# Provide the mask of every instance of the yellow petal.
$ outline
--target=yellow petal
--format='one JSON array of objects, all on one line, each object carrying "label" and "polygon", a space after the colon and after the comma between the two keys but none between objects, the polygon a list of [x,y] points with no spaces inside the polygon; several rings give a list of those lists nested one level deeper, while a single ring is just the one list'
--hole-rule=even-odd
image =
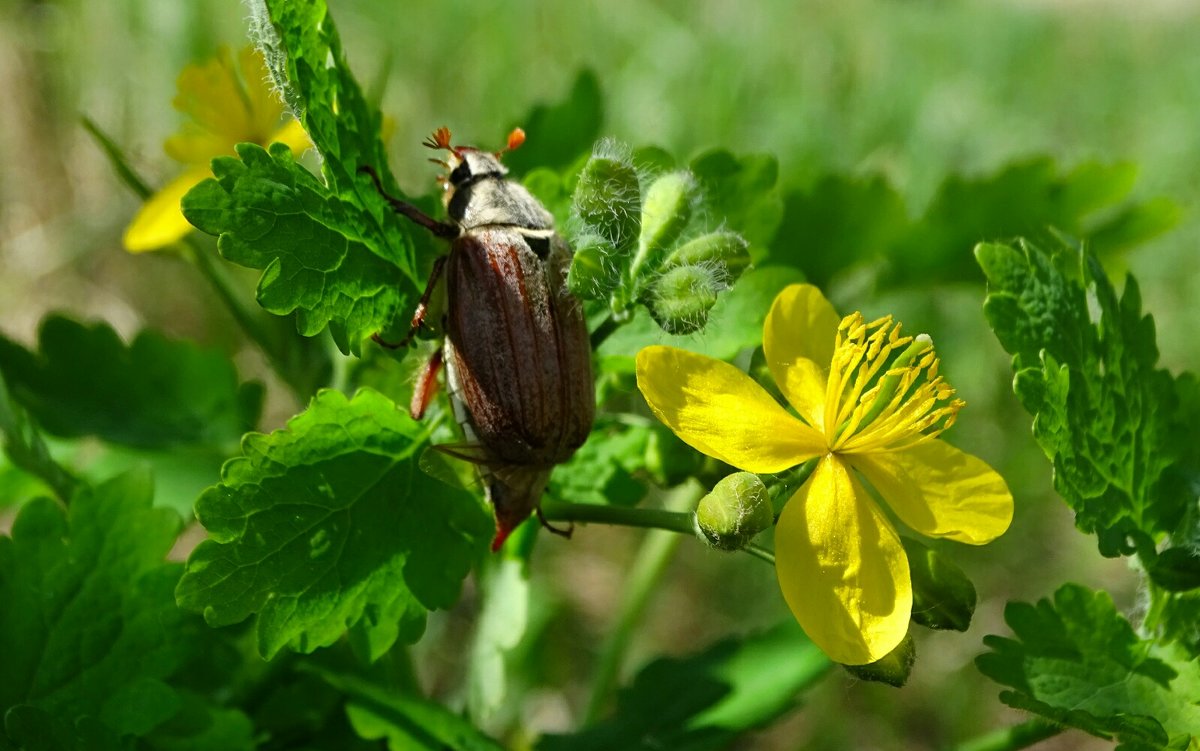
[{"label": "yellow petal", "polygon": [[822,461],[806,484],[785,506],[775,530],[776,573],[785,599],[805,632],[832,660],[844,664],[864,664],[878,660],[898,645],[907,632],[913,603],[908,563],[896,532],[840,458],[832,457]]},{"label": "yellow petal", "polygon": [[1003,478],[983,461],[940,440],[934,440],[901,451],[854,455],[847,457],[871,482],[903,522],[916,531],[931,537],[943,537],[970,544],[983,544],[991,541],[1007,530],[1013,516],[1013,498]]},{"label": "yellow petal", "polygon": [[744,373],[731,365],[708,357],[666,346],[653,346],[641,349],[636,358],[637,383],[655,415],[684,441],[700,451],[746,471],[769,473],[781,471],[827,451],[823,436],[788,413],[760,386]]},{"label": "yellow petal", "polygon": [[253,116],[248,107],[247,95],[237,71],[237,65],[230,50],[223,46],[215,57],[200,64],[188,65],[180,74],[177,81],[177,94],[173,102],[176,109],[190,116],[198,126],[218,137],[225,147],[209,155],[231,152],[234,144],[245,141],[259,142],[269,131],[258,133]]},{"label": "yellow petal", "polygon": [[763,344],[765,358],[775,380],[791,404],[815,427],[822,428],[827,374],[833,354],[837,329],[840,319],[832,306],[815,286],[807,284],[789,285],[778,294],[765,321]]},{"label": "yellow petal", "polygon": [[215,156],[233,153],[232,145],[226,137],[217,135],[193,123],[183,123],[177,132],[168,137],[164,143],[164,151],[173,159],[185,164],[203,166],[208,164]]},{"label": "yellow petal", "polygon": [[272,135],[264,145],[268,147],[271,143],[280,142],[289,146],[294,155],[298,156],[308,149],[313,145],[307,133],[299,121],[291,118],[284,126]]},{"label": "yellow petal", "polygon": [[126,229],[123,239],[124,247],[131,252],[142,252],[160,249],[181,239],[194,228],[184,217],[180,207],[180,200],[189,190],[212,174],[209,167],[193,167],[169,183],[145,202]]}]

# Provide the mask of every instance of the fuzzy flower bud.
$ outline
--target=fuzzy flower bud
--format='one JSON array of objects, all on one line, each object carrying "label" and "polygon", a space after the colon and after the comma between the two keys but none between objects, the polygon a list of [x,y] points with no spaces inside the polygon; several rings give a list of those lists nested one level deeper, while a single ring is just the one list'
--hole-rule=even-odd
[{"label": "fuzzy flower bud", "polygon": [[692,217],[694,203],[697,197],[697,186],[695,178],[689,172],[672,172],[661,176],[649,186],[642,210],[638,252],[631,267],[635,279],[640,269],[653,271],[686,228]]},{"label": "fuzzy flower bud", "polygon": [[727,272],[726,282],[735,281],[750,263],[748,244],[744,238],[736,233],[725,231],[717,231],[700,236],[680,246],[669,255],[664,263],[664,267],[710,264],[720,264]]},{"label": "fuzzy flower bud", "polygon": [[642,221],[641,208],[641,194],[638,175],[626,150],[607,140],[600,143],[580,174],[574,194],[574,210],[581,220],[592,230],[611,244],[617,253],[623,255],[632,249],[639,236]]},{"label": "fuzzy flower bud", "polygon": [[653,317],[660,327],[669,333],[678,335],[693,333],[703,328],[707,321],[709,312],[716,302],[719,293],[726,288],[722,271],[706,266],[689,266],[677,266],[667,271],[656,280],[649,306]]},{"label": "fuzzy flower bud", "polygon": [[593,235],[584,237],[577,241],[581,244],[575,249],[567,279],[567,285],[571,292],[580,299],[599,299],[608,295],[617,283],[618,273],[613,260],[616,251],[608,241],[598,236]]},{"label": "fuzzy flower bud", "polygon": [[739,472],[727,476],[718,482],[711,492],[701,500],[695,513],[695,525],[705,540],[718,549],[732,551],[742,549],[759,533],[774,524],[773,512],[766,486],[757,475],[747,472]]}]

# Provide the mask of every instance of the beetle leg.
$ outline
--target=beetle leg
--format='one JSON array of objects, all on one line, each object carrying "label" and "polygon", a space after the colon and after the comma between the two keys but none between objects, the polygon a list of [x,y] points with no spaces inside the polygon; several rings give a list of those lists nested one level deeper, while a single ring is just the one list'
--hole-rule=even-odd
[{"label": "beetle leg", "polygon": [[414,391],[410,403],[410,414],[414,420],[420,420],[436,394],[438,389],[437,375],[441,368],[443,361],[443,351],[440,347],[432,355],[417,375]]},{"label": "beetle leg", "polygon": [[566,528],[557,527],[549,523],[545,516],[539,503],[535,507],[535,511],[539,521],[543,527],[552,533],[563,537],[567,539],[571,539],[574,529],[574,522],[570,523]]},{"label": "beetle leg", "polygon": [[428,304],[442,273],[447,260],[449,256],[440,256],[434,260],[429,280],[411,319],[409,332],[398,346],[407,346],[411,342],[419,328],[423,326],[428,309]]},{"label": "beetle leg", "polygon": [[358,168],[358,172],[369,175],[377,191],[390,205],[395,212],[400,214],[431,231],[436,236],[446,238],[453,238],[459,235],[459,228],[454,224],[438,221],[429,216],[413,205],[392,196],[386,192],[377,173],[374,168],[368,165],[363,165]]},{"label": "beetle leg", "polygon": [[436,287],[447,260],[448,256],[439,256],[434,262],[428,282],[411,319],[409,331],[399,343],[387,342],[378,332],[372,335],[372,340],[384,347],[390,349],[398,349],[408,346],[424,323],[428,310],[429,301]]}]

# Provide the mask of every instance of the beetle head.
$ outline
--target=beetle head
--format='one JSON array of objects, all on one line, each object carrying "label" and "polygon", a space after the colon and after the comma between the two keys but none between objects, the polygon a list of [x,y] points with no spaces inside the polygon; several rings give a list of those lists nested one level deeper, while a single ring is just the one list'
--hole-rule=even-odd
[{"label": "beetle head", "polygon": [[468,146],[453,146],[450,140],[452,135],[447,127],[441,127],[422,143],[427,147],[436,150],[445,150],[450,153],[446,159],[432,159],[430,160],[447,168],[447,174],[438,178],[448,195],[444,198],[448,202],[455,189],[480,177],[489,176],[503,177],[508,171],[501,162],[501,155],[520,146],[524,141],[525,134],[522,129],[516,128],[509,134],[506,147],[500,151],[490,152]]}]

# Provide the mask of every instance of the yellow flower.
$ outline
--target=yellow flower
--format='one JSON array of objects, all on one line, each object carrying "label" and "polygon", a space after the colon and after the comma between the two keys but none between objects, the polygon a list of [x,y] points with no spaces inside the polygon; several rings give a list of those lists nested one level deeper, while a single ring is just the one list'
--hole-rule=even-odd
[{"label": "yellow flower", "polygon": [[778,295],[764,324],[764,353],[773,378],[799,417],[788,411],[747,375],[727,363],[667,346],[646,347],[636,357],[638,385],[656,416],[694,448],[748,472],[776,473],[820,456],[815,471],[784,508],[774,533],[777,576],[786,601],[805,631],[833,660],[845,664],[865,664],[882,658],[904,639],[911,615],[912,598],[909,565],[895,528],[861,482],[866,478],[901,522],[921,534],[984,545],[1006,531],[1012,517],[1013,499],[1003,479],[984,462],[935,438],[951,424],[962,403],[938,373],[939,362],[928,337],[904,337],[890,317],[867,323],[859,312],[840,320],[829,302],[812,285],[792,285]]},{"label": "yellow flower", "polygon": [[263,146],[282,141],[298,154],[312,145],[300,124],[289,115],[284,119],[284,107],[267,83],[267,72],[263,58],[257,50],[247,47],[239,52],[236,61],[230,49],[222,47],[215,58],[203,64],[186,66],[178,78],[174,107],[192,118],[164,143],[167,154],[187,166],[186,171],[147,199],[126,230],[123,241],[127,251],[138,252],[160,249],[183,238],[192,228],[180,211],[180,199],[194,186],[212,175],[209,164],[214,157],[232,154],[237,143],[252,142]]}]

